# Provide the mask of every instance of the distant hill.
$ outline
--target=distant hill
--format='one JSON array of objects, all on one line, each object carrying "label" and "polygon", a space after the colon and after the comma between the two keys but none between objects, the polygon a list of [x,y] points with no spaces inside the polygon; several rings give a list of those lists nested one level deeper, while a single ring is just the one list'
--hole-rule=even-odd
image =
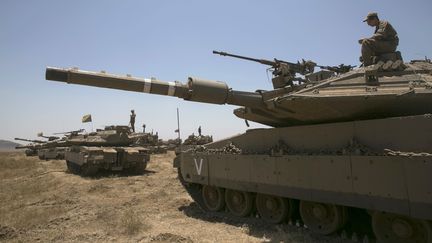
[{"label": "distant hill", "polygon": [[13,151],[15,150],[15,146],[21,145],[21,144],[5,140],[0,140],[0,151]]}]

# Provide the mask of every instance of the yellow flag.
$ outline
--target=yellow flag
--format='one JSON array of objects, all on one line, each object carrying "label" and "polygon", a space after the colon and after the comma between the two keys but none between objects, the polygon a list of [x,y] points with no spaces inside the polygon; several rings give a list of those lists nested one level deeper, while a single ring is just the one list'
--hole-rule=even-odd
[{"label": "yellow flag", "polygon": [[86,114],[88,115],[84,115],[82,118],[82,123],[92,122],[92,119],[91,114]]}]

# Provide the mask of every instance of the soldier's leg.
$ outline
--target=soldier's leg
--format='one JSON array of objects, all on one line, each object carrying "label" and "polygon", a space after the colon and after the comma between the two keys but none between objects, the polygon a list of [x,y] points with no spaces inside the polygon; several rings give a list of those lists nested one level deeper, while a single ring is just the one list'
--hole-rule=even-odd
[{"label": "soldier's leg", "polygon": [[386,41],[375,41],[375,43],[373,45],[374,51],[377,55],[385,53],[389,53],[394,52],[396,51],[396,47],[397,47],[394,43]]},{"label": "soldier's leg", "polygon": [[374,54],[374,41],[370,39],[364,39],[362,43],[361,48],[362,58],[364,66],[368,66],[373,64],[372,57]]},{"label": "soldier's leg", "polygon": [[373,58],[373,56],[385,53],[393,52],[395,51],[397,46],[394,43],[386,41],[379,41],[372,39],[364,39],[362,43],[362,56],[364,65],[367,66],[373,64],[372,56]]}]

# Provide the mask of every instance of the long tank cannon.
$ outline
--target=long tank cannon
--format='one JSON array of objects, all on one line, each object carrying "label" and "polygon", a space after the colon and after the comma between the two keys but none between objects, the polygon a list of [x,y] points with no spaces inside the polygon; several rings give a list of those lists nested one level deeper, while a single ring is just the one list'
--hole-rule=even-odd
[{"label": "long tank cannon", "polygon": [[[305,77],[308,81],[293,85],[294,76],[289,72],[285,74],[289,76],[280,75],[273,77],[274,90],[252,92],[232,90],[226,83],[219,81],[210,81],[189,77],[187,83],[162,81],[158,80],[116,75],[103,72],[93,72],[80,70],[73,68],[67,69],[48,67],[46,71],[46,79],[68,83],[146,93],[177,97],[189,101],[214,104],[229,104],[241,107],[234,110],[234,114],[239,118],[274,127],[284,127],[300,125],[315,124],[406,116],[420,115],[432,112],[432,106],[428,105],[432,102],[431,76],[432,64],[425,62],[415,62],[406,65],[403,70],[395,69],[377,69],[361,68],[347,72],[337,76],[327,76],[328,72],[320,71],[316,73],[310,73]],[[372,83],[366,78],[372,74],[376,76],[378,81]]]},{"label": "long tank cannon", "polygon": [[25,139],[21,138],[14,138],[15,140],[20,141],[30,142],[33,143],[42,144],[46,143],[46,141],[38,140]]},{"label": "long tank cannon", "polygon": [[128,76],[124,77],[103,72],[92,72],[75,69],[65,69],[49,67],[46,70],[46,79],[49,80],[77,84],[130,91],[162,95],[174,96],[185,100],[199,102],[215,104],[228,104],[240,106],[256,107],[257,108],[264,106],[261,94],[254,92],[249,92],[237,91],[230,89],[226,83],[218,81],[210,81],[189,77],[186,85],[178,81],[172,82],[167,82],[154,79],[145,79]]},{"label": "long tank cannon", "polygon": [[41,137],[47,139],[48,141],[52,141],[60,139],[60,137],[56,136],[47,136],[45,135],[41,132],[36,135],[39,137]]}]

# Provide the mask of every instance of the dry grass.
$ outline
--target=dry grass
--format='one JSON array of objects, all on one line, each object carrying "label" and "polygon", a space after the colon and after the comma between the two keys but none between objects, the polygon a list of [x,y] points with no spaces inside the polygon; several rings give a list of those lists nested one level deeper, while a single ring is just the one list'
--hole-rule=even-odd
[{"label": "dry grass", "polygon": [[232,219],[223,213],[207,216],[194,204],[181,186],[177,178],[176,170],[172,168],[173,152],[166,155],[152,155],[148,170],[153,172],[140,176],[119,176],[115,174],[93,178],[85,178],[65,172],[66,168],[64,161],[40,161],[35,157],[26,157],[21,153],[0,153],[0,205],[0,241],[15,242],[182,242],[271,242],[279,241],[288,242],[331,242],[308,236],[302,230],[284,226],[280,228],[264,226],[256,219]]},{"label": "dry grass", "polygon": [[147,231],[150,227],[149,225],[144,223],[143,219],[132,209],[127,209],[123,214],[120,220],[120,223],[122,227],[127,235],[134,235],[138,233],[138,232],[142,230]]},{"label": "dry grass", "polygon": [[6,179],[29,175],[29,172],[35,172],[38,166],[37,161],[34,157],[25,157],[24,153],[18,152],[0,152],[0,163],[1,167],[0,174],[0,180]]}]

